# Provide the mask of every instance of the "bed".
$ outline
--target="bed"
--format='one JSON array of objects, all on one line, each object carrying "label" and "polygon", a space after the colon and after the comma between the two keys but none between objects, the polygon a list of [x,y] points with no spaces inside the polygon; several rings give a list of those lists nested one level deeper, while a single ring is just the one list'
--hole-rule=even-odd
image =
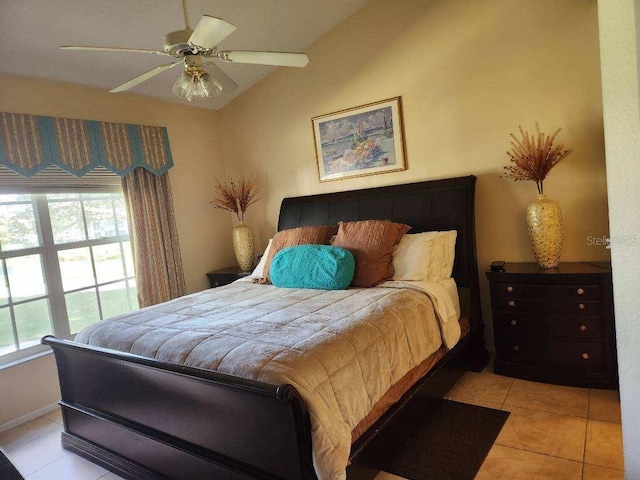
[{"label": "bed", "polygon": [[[311,423],[307,405],[297,390],[289,384],[279,384],[247,379],[169,361],[161,361],[111,349],[46,337],[42,341],[53,348],[58,366],[62,396],[61,403],[65,427],[62,437],[63,446],[129,479],[242,479],[317,479],[312,460]],[[402,380],[389,398],[395,396],[393,407],[386,406],[363,420],[352,432],[351,464],[347,471],[348,479],[372,478],[376,472],[358,462],[358,458],[372,439],[417,391],[441,397],[466,368],[481,369],[487,359],[480,311],[474,227],[474,176],[387,187],[283,199],[278,226],[279,230],[302,226],[334,224],[341,220],[387,219],[412,225],[412,233],[435,230],[456,230],[458,234],[453,276],[458,286],[467,333],[450,351],[442,350],[429,365],[422,365]]]}]

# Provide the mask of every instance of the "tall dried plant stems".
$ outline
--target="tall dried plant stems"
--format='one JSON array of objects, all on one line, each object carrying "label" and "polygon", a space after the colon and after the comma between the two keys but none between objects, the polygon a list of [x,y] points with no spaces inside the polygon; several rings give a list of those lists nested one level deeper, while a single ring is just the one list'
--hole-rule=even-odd
[{"label": "tall dried plant stems", "polygon": [[543,194],[543,181],[552,169],[572,151],[564,148],[562,144],[554,145],[555,139],[560,131],[560,128],[551,136],[541,132],[536,122],[536,136],[530,134],[519,125],[521,139],[516,138],[512,133],[511,149],[507,152],[512,164],[504,167],[506,177],[517,181],[530,180],[536,183],[539,194]]},{"label": "tall dried plant stems", "polygon": [[244,216],[249,207],[258,200],[258,189],[254,178],[245,178],[241,177],[238,179],[230,178],[225,184],[216,179],[214,189],[215,198],[210,202],[215,208],[226,210],[235,214],[240,222],[244,221]]}]

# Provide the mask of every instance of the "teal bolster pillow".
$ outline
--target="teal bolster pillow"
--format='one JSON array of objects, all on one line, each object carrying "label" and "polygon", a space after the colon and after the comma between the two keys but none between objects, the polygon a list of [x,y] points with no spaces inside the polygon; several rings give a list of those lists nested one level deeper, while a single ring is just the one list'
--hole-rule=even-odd
[{"label": "teal bolster pillow", "polygon": [[275,255],[271,264],[269,276],[273,285],[284,288],[301,288],[331,290],[346,289],[352,281],[355,269],[355,260],[351,252],[342,248],[325,245],[308,244],[284,248]]}]

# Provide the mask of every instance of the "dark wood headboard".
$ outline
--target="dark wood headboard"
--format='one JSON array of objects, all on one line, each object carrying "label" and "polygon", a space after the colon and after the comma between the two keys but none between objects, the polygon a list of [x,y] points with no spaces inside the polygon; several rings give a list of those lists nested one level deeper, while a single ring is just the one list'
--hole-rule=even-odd
[{"label": "dark wood headboard", "polygon": [[339,221],[349,221],[373,219],[387,219],[412,226],[410,233],[418,233],[426,231],[457,230],[456,252],[453,275],[458,287],[469,288],[469,314],[472,327],[483,325],[480,318],[480,306],[475,236],[474,208],[475,176],[462,177],[367,189],[299,197],[286,198],[282,201],[278,225],[278,230],[302,226],[335,224]]}]

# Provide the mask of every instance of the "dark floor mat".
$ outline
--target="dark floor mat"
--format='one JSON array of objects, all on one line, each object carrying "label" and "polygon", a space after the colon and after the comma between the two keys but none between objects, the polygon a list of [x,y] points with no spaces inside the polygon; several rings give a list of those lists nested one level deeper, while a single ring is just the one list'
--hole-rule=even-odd
[{"label": "dark floor mat", "polygon": [[412,480],[473,480],[507,419],[510,413],[497,410],[445,400],[433,399],[415,396],[404,408],[365,449],[358,462]]},{"label": "dark floor mat", "polygon": [[0,450],[0,480],[24,480],[23,478],[4,454]]}]

